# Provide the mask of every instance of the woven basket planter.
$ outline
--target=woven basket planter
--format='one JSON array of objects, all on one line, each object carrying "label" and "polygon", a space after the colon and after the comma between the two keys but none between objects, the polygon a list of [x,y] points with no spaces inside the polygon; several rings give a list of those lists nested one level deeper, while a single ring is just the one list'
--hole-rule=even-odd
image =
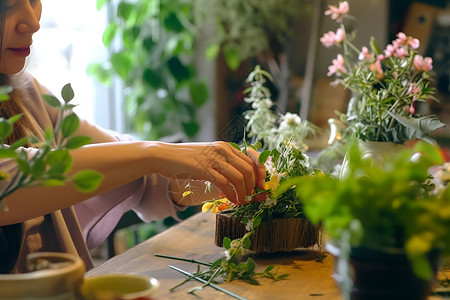
[{"label": "woven basket planter", "polygon": [[[317,247],[322,248],[321,229],[314,225],[308,220],[304,218],[290,218],[288,219],[278,219],[271,221],[263,222],[256,228],[254,233],[250,236],[251,244],[250,250],[256,253],[261,253],[284,252],[291,251],[298,248],[306,248]],[[224,211],[216,214],[215,245],[222,247],[224,237],[228,237],[232,240],[243,237],[247,231],[240,217],[230,216],[229,212]]]}]

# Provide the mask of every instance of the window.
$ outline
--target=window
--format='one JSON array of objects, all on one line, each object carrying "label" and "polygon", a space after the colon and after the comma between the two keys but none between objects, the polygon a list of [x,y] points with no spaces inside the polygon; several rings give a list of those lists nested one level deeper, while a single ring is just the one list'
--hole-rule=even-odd
[{"label": "window", "polygon": [[111,89],[103,86],[92,77],[86,73],[87,66],[93,61],[104,61],[107,55],[107,51],[102,43],[102,35],[107,23],[107,10],[103,9],[99,12],[96,8],[96,1],[90,0],[64,1],[58,0],[42,0],[43,9],[41,20],[41,29],[35,34],[32,49],[32,53],[27,63],[28,70],[45,86],[59,98],[61,88],[67,83],[71,83],[74,89],[76,97],[73,103],[80,104],[74,109],[81,117],[107,128],[118,130],[117,119],[114,108],[117,107],[112,99]]}]

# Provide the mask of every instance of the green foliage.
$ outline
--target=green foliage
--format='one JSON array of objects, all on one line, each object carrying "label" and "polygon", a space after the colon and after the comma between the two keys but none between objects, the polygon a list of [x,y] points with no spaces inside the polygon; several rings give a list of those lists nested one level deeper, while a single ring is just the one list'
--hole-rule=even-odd
[{"label": "green foliage", "polygon": [[439,148],[426,142],[420,142],[415,145],[414,151],[404,150],[393,159],[378,165],[367,159],[362,159],[357,143],[353,143],[349,150],[349,174],[340,180],[330,176],[304,176],[296,178],[286,183],[289,187],[295,183],[297,192],[303,200],[305,214],[314,223],[322,223],[325,230],[333,240],[342,240],[343,236],[348,238],[349,246],[360,246],[378,250],[393,248],[403,248],[413,264],[413,268],[419,277],[430,278],[432,274],[425,255],[431,250],[437,249],[442,251],[444,255],[450,255],[450,188],[444,186],[437,188],[428,170],[434,165],[440,165],[444,162]]},{"label": "green foliage", "polygon": [[[85,192],[90,192],[96,190],[102,179],[102,175],[95,171],[91,170],[83,170],[69,176],[68,173],[71,169],[72,165],[72,158],[69,151],[78,148],[87,144],[92,140],[88,137],[82,136],[71,137],[79,127],[79,119],[71,110],[75,106],[69,103],[74,97],[74,91],[69,83],[62,88],[61,96],[64,101],[62,104],[56,97],[49,95],[43,96],[47,103],[59,110],[59,117],[54,129],[48,128],[44,132],[45,140],[40,142],[36,137],[25,137],[11,145],[5,143],[7,137],[12,133],[14,124],[22,115],[17,115],[7,119],[0,118],[0,157],[3,159],[7,158],[13,160],[17,163],[18,169],[14,174],[10,174],[5,170],[0,170],[0,180],[9,180],[0,193],[0,207],[7,211],[7,206],[1,201],[6,197],[18,189],[41,185],[48,186],[59,186],[65,184],[66,181],[71,181],[78,190]],[[23,147],[28,143],[34,144],[37,150],[30,158]],[[8,98],[7,94],[10,90],[2,88],[0,91],[3,99]]]},{"label": "green foliage", "polygon": [[[171,291],[180,286],[188,281],[193,279],[194,277],[203,279],[207,282],[199,287],[194,287],[188,293],[192,293],[212,283],[220,281],[226,281],[241,280],[250,284],[259,285],[258,277],[263,277],[275,280],[282,280],[289,276],[286,274],[277,275],[274,271],[275,265],[268,265],[262,272],[257,272],[255,262],[249,255],[248,249],[250,248],[250,232],[239,239],[231,240],[225,237],[223,243],[226,255],[211,264],[199,262],[198,270],[183,282],[171,288]],[[200,268],[200,264],[209,266],[210,267],[202,271]],[[174,259],[187,260],[175,257],[170,257]]]},{"label": "green foliage", "polygon": [[271,92],[265,85],[267,81],[272,81],[272,76],[258,65],[254,69],[248,76],[246,80],[251,86],[245,90],[247,95],[245,101],[251,104],[251,108],[243,113],[244,118],[248,120],[247,127],[249,137],[254,137],[257,142],[263,142],[265,147],[272,149],[290,139],[294,146],[306,151],[308,147],[305,142],[306,138],[313,134],[317,131],[318,127],[306,120],[301,120],[298,114],[292,113],[281,114],[275,110],[275,106],[271,98]]},{"label": "green foliage", "polygon": [[263,52],[269,50],[271,46],[285,45],[292,36],[292,23],[294,19],[300,16],[308,11],[308,4],[313,1],[301,0],[265,0],[263,6],[261,1],[253,0],[196,0],[199,13],[199,23],[209,26],[213,25],[215,29],[214,36],[208,41],[207,56],[210,59],[215,59],[221,48],[227,64],[232,70],[236,70],[246,59],[254,57]]},{"label": "green foliage", "polygon": [[[109,62],[92,64],[89,68],[88,72],[94,75],[102,83],[111,83],[112,76],[117,75],[124,83],[127,92],[125,102],[125,107],[127,131],[134,133],[146,139],[156,139],[179,132],[183,132],[189,137],[194,137],[200,129],[194,109],[202,106],[208,98],[208,92],[205,81],[198,78],[194,60],[195,47],[194,40],[197,33],[193,23],[193,8],[190,1],[180,0],[173,1],[145,0],[136,1],[120,0],[115,7],[114,18],[103,33],[103,44],[112,51]],[[96,0],[99,8],[112,1],[108,0]],[[119,48],[114,46],[120,44]]]}]

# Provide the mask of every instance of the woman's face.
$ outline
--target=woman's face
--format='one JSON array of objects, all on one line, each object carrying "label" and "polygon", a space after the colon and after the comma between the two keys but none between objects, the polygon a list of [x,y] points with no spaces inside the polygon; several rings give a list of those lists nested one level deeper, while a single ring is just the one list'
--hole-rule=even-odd
[{"label": "woman's face", "polygon": [[5,17],[2,40],[1,39],[0,69],[0,73],[5,74],[13,74],[22,70],[25,64],[26,57],[30,54],[30,47],[32,43],[32,36],[40,27],[39,21],[40,21],[42,6],[40,0],[5,0],[7,8],[5,12],[1,12]]}]

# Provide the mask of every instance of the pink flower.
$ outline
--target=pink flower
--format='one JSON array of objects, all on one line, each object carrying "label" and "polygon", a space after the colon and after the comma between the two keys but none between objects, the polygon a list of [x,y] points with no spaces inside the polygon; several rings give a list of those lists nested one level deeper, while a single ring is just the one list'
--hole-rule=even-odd
[{"label": "pink flower", "polygon": [[348,72],[344,65],[344,57],[340,54],[338,54],[336,59],[333,59],[332,61],[332,65],[329,66],[327,76],[331,76],[334,74],[340,75],[340,73],[342,73],[347,74]]},{"label": "pink flower", "polygon": [[384,78],[384,74],[382,68],[381,63],[378,59],[375,63],[371,64],[370,64],[369,68],[375,75],[377,79],[378,80],[382,80]]},{"label": "pink flower", "polygon": [[343,29],[339,28],[336,33],[332,31],[330,31],[324,34],[323,37],[320,38],[321,43],[326,47],[328,47],[332,46],[336,44],[340,44],[343,40],[345,36],[345,33]]},{"label": "pink flower", "polygon": [[421,91],[421,87],[420,85],[416,85],[416,83],[412,82],[409,87],[407,93],[409,95],[413,95],[412,101],[416,101],[419,96],[419,95]]},{"label": "pink flower", "polygon": [[359,55],[359,60],[370,59],[371,59],[372,56],[369,51],[367,47],[365,46],[363,46],[361,51]]},{"label": "pink flower", "polygon": [[426,72],[431,71],[433,67],[432,64],[432,58],[430,57],[426,57],[424,58],[420,55],[415,55],[413,60],[413,64],[416,70],[418,71],[422,71]]},{"label": "pink flower", "polygon": [[336,22],[340,22],[342,21],[344,16],[348,13],[349,9],[349,5],[347,1],[343,1],[345,2],[341,2],[337,8],[337,6],[329,5],[329,9],[325,11],[324,15],[331,15],[331,17],[332,19],[338,21]]},{"label": "pink flower", "polygon": [[406,34],[402,32],[400,32],[397,34],[397,38],[394,42],[394,43],[398,43],[401,45],[407,46],[413,48],[411,49],[415,49],[419,48],[420,44],[420,41],[417,39],[410,36],[406,36]]},{"label": "pink flower", "polygon": [[394,56],[394,52],[395,53],[397,49],[398,48],[393,45],[389,44],[386,47],[385,51],[384,49],[384,54],[386,58]]}]

